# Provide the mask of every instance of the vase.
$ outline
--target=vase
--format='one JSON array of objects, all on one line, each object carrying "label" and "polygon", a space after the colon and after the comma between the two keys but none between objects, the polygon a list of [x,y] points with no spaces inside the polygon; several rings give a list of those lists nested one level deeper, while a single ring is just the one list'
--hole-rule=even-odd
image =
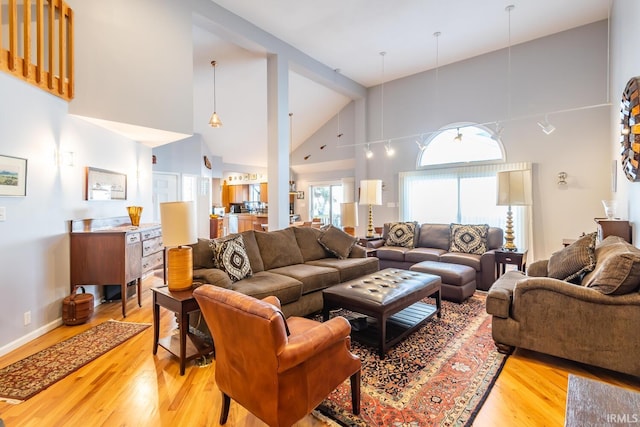
[{"label": "vase", "polygon": [[615,200],[602,200],[602,203],[604,207],[607,219],[611,220],[615,217],[616,211],[616,204]]},{"label": "vase", "polygon": [[131,225],[137,227],[139,226],[140,222],[141,213],[143,209],[143,207],[139,206],[130,206],[126,208],[129,215],[131,221]]}]

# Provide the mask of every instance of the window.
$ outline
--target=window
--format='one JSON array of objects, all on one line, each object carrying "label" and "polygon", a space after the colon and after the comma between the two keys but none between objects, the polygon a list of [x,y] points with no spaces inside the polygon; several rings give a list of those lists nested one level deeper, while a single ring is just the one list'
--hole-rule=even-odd
[{"label": "window", "polygon": [[[507,206],[496,206],[496,172],[507,170],[530,169],[531,163],[502,164],[455,167],[400,173],[400,220],[437,223],[487,224],[506,229]],[[516,245],[520,248],[528,248],[529,234],[529,208],[519,206],[512,206],[515,240]]]},{"label": "window", "polygon": [[497,135],[491,130],[485,126],[466,123],[459,123],[449,125],[429,137],[425,142],[424,149],[419,153],[417,164],[418,168],[440,165],[504,160],[504,151]]},{"label": "window", "polygon": [[[506,229],[507,206],[496,206],[496,175],[499,171],[523,169],[531,169],[531,163],[502,164],[505,157],[503,147],[497,135],[490,129],[482,125],[467,123],[450,124],[432,135],[425,143],[417,158],[417,167],[420,171],[400,173],[400,219],[405,220],[414,220],[419,222],[440,223],[487,224]],[[512,206],[514,225],[515,243],[520,248],[528,247],[530,231],[530,208]]]},{"label": "window", "polygon": [[343,189],[341,184],[326,184],[324,185],[313,185],[309,187],[310,199],[310,218],[320,218],[323,224],[332,224],[337,227],[341,228],[341,214],[340,205],[343,199]]}]

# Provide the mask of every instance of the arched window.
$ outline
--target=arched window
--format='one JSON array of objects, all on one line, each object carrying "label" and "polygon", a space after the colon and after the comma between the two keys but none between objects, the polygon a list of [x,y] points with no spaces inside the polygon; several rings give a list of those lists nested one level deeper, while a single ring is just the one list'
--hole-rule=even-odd
[{"label": "arched window", "polygon": [[417,168],[423,168],[432,166],[445,165],[466,164],[471,162],[504,161],[505,157],[503,147],[497,134],[490,129],[482,125],[469,123],[453,123],[434,133],[425,141],[417,160]]}]

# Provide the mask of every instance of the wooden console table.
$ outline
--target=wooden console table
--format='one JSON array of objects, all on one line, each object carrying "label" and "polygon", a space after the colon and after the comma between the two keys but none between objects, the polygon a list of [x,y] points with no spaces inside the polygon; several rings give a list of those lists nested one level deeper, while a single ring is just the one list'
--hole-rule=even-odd
[{"label": "wooden console table", "polygon": [[141,306],[141,281],[143,274],[156,267],[163,265],[163,249],[161,228],[159,224],[142,224],[138,227],[132,227],[128,216],[102,219],[71,220],[70,243],[70,286],[71,292],[76,285],[119,285],[121,289],[123,317],[126,317],[127,291],[127,284],[136,280],[138,305]]}]

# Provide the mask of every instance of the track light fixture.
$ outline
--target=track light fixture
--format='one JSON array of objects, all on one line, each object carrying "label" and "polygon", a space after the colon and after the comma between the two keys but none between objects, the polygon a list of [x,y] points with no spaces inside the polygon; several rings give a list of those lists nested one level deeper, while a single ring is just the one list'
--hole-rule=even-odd
[{"label": "track light fixture", "polygon": [[454,138],[454,141],[457,142],[462,142],[462,138],[463,136],[460,131],[458,127],[457,129],[457,134]]},{"label": "track light fixture", "polygon": [[373,157],[373,153],[371,149],[370,150],[370,145],[371,144],[367,143],[364,150],[365,151],[365,155],[367,159],[371,159]]},{"label": "track light fixture", "polygon": [[549,122],[547,117],[546,115],[544,121],[542,121],[538,122],[538,124],[546,135],[548,135],[554,132],[556,128],[556,127]]},{"label": "track light fixture", "polygon": [[214,80],[213,103],[213,112],[211,116],[209,121],[209,125],[214,128],[218,128],[222,127],[222,123],[219,117],[216,112],[216,61],[210,61],[214,71]]},{"label": "track light fixture", "polygon": [[390,157],[394,156],[395,152],[395,149],[391,146],[391,142],[390,140],[386,143],[385,148],[386,154],[389,158]]}]

